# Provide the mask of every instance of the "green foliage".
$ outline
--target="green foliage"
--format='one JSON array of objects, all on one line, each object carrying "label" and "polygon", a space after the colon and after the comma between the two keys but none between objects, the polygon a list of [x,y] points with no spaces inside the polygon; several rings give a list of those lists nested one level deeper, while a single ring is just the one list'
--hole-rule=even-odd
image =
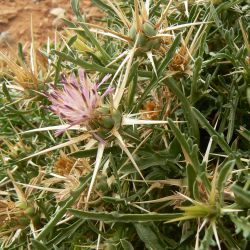
[{"label": "green foliage", "polygon": [[230,217],[231,219],[234,223],[236,227],[236,233],[238,233],[242,232],[243,236],[247,239],[249,240],[250,234],[250,224],[249,220],[245,221],[247,220],[243,217],[239,217],[232,215]]},{"label": "green foliage", "polygon": [[[138,1],[92,0],[104,13],[103,18],[90,23],[84,15],[81,1],[71,0],[72,9],[76,17],[75,21],[64,20],[68,28],[61,40],[40,49],[43,59],[32,56],[33,65],[29,68],[23,46],[19,44],[16,63],[0,52],[0,128],[0,185],[1,189],[0,210],[0,249],[95,249],[190,249],[248,249],[250,233],[249,215],[250,203],[249,159],[250,151],[250,130],[249,123],[250,88],[249,1],[238,0],[234,1]],[[97,89],[98,93],[89,93],[92,99],[96,95],[101,95],[101,105],[93,111],[89,105],[85,107],[90,113],[90,123],[78,122],[72,123],[48,108],[51,103],[47,94],[53,92],[52,82],[59,89],[63,89],[64,75],[77,74],[79,68],[84,68],[90,84],[101,83]],[[82,97],[65,99],[65,112],[76,112],[72,106],[82,107],[88,97],[85,91]],[[60,135],[54,135],[60,124]],[[46,67],[40,66],[45,59]],[[71,82],[78,78],[71,76]],[[108,88],[108,95],[103,95]]]}]

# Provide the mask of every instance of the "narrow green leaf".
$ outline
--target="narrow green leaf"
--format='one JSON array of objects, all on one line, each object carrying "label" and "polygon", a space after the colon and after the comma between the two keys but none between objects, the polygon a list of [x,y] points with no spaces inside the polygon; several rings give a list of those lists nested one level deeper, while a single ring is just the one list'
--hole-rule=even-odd
[{"label": "narrow green leaf", "polygon": [[207,174],[205,171],[201,173],[200,176],[201,181],[206,189],[206,192],[209,193],[210,193],[211,189],[211,183],[208,179]]},{"label": "narrow green leaf", "polygon": [[134,99],[136,94],[136,89],[138,81],[138,76],[137,69],[138,71],[139,62],[137,61],[131,68],[131,76],[133,76],[133,79],[131,84],[129,84],[128,89],[128,97],[127,104],[128,102],[127,108],[128,112],[130,110],[133,104]]},{"label": "narrow green leaf", "polygon": [[221,199],[221,203],[223,201],[223,197],[224,189],[225,184],[229,176],[230,175],[235,164],[235,160],[232,160],[227,162],[219,169],[219,173],[217,179],[217,189]]},{"label": "narrow green leaf", "polygon": [[[103,73],[109,74],[114,74],[116,73],[116,69],[112,69],[110,68],[104,67],[95,63],[90,64],[83,60],[84,59],[76,58],[76,59],[71,56],[59,51],[55,51],[56,54],[66,61],[71,62],[74,64],[79,66],[85,69],[86,70],[93,71],[97,72],[96,71]],[[145,71],[140,70],[139,72],[138,70],[138,75],[142,76],[143,77],[149,77],[153,74],[151,72]]]},{"label": "narrow green leaf", "polygon": [[73,209],[68,209],[69,212],[78,218],[95,220],[99,221],[116,222],[122,222],[126,223],[135,222],[139,222],[160,221],[166,221],[177,218],[183,215],[181,214],[183,213],[172,213],[160,214],[156,213],[140,214],[120,214],[117,212],[113,212],[109,213],[105,212],[89,212],[81,211]]},{"label": "narrow green leaf", "polygon": [[243,208],[250,208],[250,191],[245,190],[239,186],[237,185],[233,185],[232,188],[232,192],[233,190],[235,197],[237,205],[238,204]]},{"label": "narrow green leaf", "polygon": [[[222,136],[216,131],[214,129],[207,120],[201,113],[201,112],[197,110],[197,109],[193,107],[192,109],[193,113],[202,127],[206,129],[210,136],[211,136],[215,137],[217,142],[222,149],[223,149],[225,153],[229,155],[233,155],[233,152],[230,147]],[[242,168],[242,164],[238,158],[236,158],[236,160],[238,167]]]},{"label": "narrow green leaf", "polygon": [[199,250],[206,250],[210,249],[211,244],[212,246],[213,240],[213,230],[211,225],[205,230],[205,234],[202,240],[201,239],[201,243],[199,247]]},{"label": "narrow green leaf", "polygon": [[92,0],[92,2],[98,6],[106,12],[107,12],[113,15],[114,16],[116,16],[116,14],[111,7],[106,4],[105,3],[103,0]]},{"label": "narrow green leaf", "polygon": [[[81,150],[74,152],[68,155],[79,158],[91,157],[96,156],[97,150],[97,148],[92,148],[94,149],[85,150]],[[119,146],[114,146],[112,147],[105,147],[104,152],[106,154],[110,153],[115,154],[120,154],[122,151]]]},{"label": "narrow green leaf", "polygon": [[166,249],[163,242],[162,241],[161,237],[158,236],[151,227],[151,224],[147,223],[135,223],[134,225],[136,229],[137,233],[142,241],[144,242],[146,247],[149,249],[153,249],[162,250]]},{"label": "narrow green leaf", "polygon": [[188,100],[177,85],[173,78],[167,78],[166,81],[167,86],[169,87],[171,91],[175,94],[180,101],[187,121],[188,121],[188,126],[190,133],[191,136],[193,136],[198,144],[200,136],[199,133],[199,128],[196,120],[191,110],[191,106]]},{"label": "narrow green leaf", "polygon": [[[200,172],[200,167],[199,169],[200,164],[198,160],[198,159],[197,155],[195,157],[192,153],[190,149],[190,146],[187,141],[185,137],[181,132],[179,129],[169,117],[168,122],[170,127],[173,133],[176,137],[182,148],[182,150],[186,160],[186,162],[192,164],[192,166],[195,172],[198,173]],[[195,153],[197,154],[197,152],[193,152]]]},{"label": "narrow green leaf", "polygon": [[59,244],[66,239],[67,239],[71,238],[74,234],[82,225],[86,221],[78,219],[79,220],[71,224],[67,227],[57,233],[54,238],[47,243],[47,247],[49,248],[53,248],[54,245],[58,245]]},{"label": "narrow green leaf", "polygon": [[170,48],[166,54],[164,59],[162,61],[160,65],[157,69],[157,71],[158,77],[162,76],[163,72],[165,72],[168,65],[172,59],[176,50],[177,50],[177,48],[181,40],[181,34],[178,34],[175,39]]},{"label": "narrow green leaf", "polygon": [[18,57],[22,60],[20,61],[25,62],[25,57],[23,49],[23,47],[22,43],[19,42],[18,45]]},{"label": "narrow green leaf", "polygon": [[203,58],[199,57],[195,60],[194,69],[192,80],[191,89],[191,103],[193,104],[198,100],[200,95],[199,86],[199,78],[202,65],[202,59]]},{"label": "narrow green leaf", "polygon": [[100,51],[103,56],[103,57],[106,61],[108,63],[111,59],[110,55],[104,50],[102,45],[99,42],[88,28],[87,25],[86,25],[82,22],[81,21],[80,26],[84,29],[86,36],[85,38],[91,41],[92,44]]},{"label": "narrow green leaf", "polygon": [[79,0],[71,0],[71,7],[74,13],[79,21],[84,21],[82,15],[80,11]]},{"label": "narrow green leaf", "polygon": [[186,168],[187,181],[188,185],[188,189],[190,193],[190,197],[193,198],[194,198],[194,196],[193,189],[194,185],[197,175],[196,171],[194,170],[193,165],[192,167],[189,163]]},{"label": "narrow green leaf", "polygon": [[250,142],[250,130],[245,129],[247,128],[241,127],[240,130],[237,130],[239,134],[243,137],[249,142]]},{"label": "narrow green leaf", "polygon": [[78,58],[76,58],[76,59],[71,56],[64,53],[63,52],[55,51],[56,54],[62,58],[62,59],[73,63],[84,68],[86,70],[94,71],[98,71],[102,73],[109,73],[113,74],[117,71],[116,70],[107,68],[102,66],[98,65],[95,63],[92,64],[88,63],[82,59]]},{"label": "narrow green leaf", "polygon": [[232,98],[231,102],[231,106],[228,119],[228,130],[226,139],[229,144],[233,136],[235,126],[235,122],[236,118],[235,120],[236,112],[237,108],[239,99],[239,95],[237,92]]},{"label": "narrow green leaf", "polygon": [[[55,79],[54,82],[57,83],[58,83],[60,75],[62,64],[62,58],[60,55],[56,65]],[[77,35],[72,37],[71,37],[67,43],[67,44],[69,47],[76,41],[77,37]],[[65,51],[66,53],[67,47],[65,44],[62,50],[63,54]]]},{"label": "narrow green leaf", "polygon": [[128,241],[124,239],[121,239],[120,241],[122,246],[124,250],[134,250],[134,248],[132,244]]},{"label": "narrow green leaf", "polygon": [[[234,238],[235,235],[226,227],[223,224],[218,227],[217,226],[218,233],[225,243],[227,249],[238,249],[236,250],[244,249],[239,245],[245,244],[241,241],[239,242],[236,237]],[[230,218],[231,216],[233,214],[230,214]]]},{"label": "narrow green leaf", "polygon": [[198,201],[202,198],[201,197],[200,191],[198,187],[198,183],[197,178],[193,184],[193,190],[192,188],[193,192],[193,196],[194,200]]},{"label": "narrow green leaf", "polygon": [[44,244],[37,240],[33,239],[32,240],[32,247],[33,245],[34,249],[39,250],[48,250],[48,249]]},{"label": "narrow green leaf", "polygon": [[231,214],[230,217],[234,224],[235,224],[236,228],[236,233],[240,233],[242,231],[244,238],[249,239],[250,239],[250,223],[249,219],[242,217],[241,217]]},{"label": "narrow green leaf", "polygon": [[8,89],[4,81],[2,85],[2,90],[5,96],[10,103],[11,101],[11,97],[9,93]]}]

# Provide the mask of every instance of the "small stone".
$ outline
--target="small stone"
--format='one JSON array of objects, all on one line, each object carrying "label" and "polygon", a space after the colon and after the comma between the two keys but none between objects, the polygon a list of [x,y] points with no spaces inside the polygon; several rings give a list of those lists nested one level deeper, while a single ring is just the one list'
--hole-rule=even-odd
[{"label": "small stone", "polygon": [[10,32],[6,31],[5,32],[1,32],[0,35],[0,44],[3,43],[8,43],[12,41],[12,38]]},{"label": "small stone", "polygon": [[50,10],[50,14],[56,16],[58,18],[63,18],[65,14],[66,10],[65,12],[65,9],[61,8],[53,8]]}]

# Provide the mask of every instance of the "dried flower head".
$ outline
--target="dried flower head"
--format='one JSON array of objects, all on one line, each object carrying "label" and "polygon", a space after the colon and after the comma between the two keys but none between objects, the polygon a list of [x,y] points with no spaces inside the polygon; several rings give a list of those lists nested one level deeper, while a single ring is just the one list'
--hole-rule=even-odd
[{"label": "dried flower head", "polygon": [[80,177],[81,176],[88,174],[91,170],[91,168],[89,164],[87,159],[83,158],[77,160],[74,158],[69,156],[62,152],[61,151],[60,155],[54,164],[53,168],[56,174],[58,174],[62,176],[74,175],[76,173],[80,173]]},{"label": "dried flower head", "polygon": [[147,113],[143,115],[143,119],[145,116],[145,119],[157,119],[158,115],[159,117],[160,111],[160,107],[155,101],[149,100],[151,101],[147,101],[143,106],[143,112],[145,112]]},{"label": "dried flower head", "polygon": [[179,49],[178,53],[177,51],[173,57],[172,61],[169,66],[170,71],[181,71],[181,72],[185,71],[186,67],[187,67],[189,55],[188,56],[187,48],[184,46],[183,46]]},{"label": "dried flower head", "polygon": [[62,153],[55,163],[53,168],[56,173],[60,175],[64,176],[69,174],[71,170],[74,165],[74,163],[73,159],[72,159],[66,155],[67,154]]},{"label": "dried flower head", "polygon": [[0,219],[1,225],[3,225],[9,221],[10,221],[11,217],[10,216],[10,211],[15,207],[15,203],[9,200],[7,200],[1,199],[0,202]]}]

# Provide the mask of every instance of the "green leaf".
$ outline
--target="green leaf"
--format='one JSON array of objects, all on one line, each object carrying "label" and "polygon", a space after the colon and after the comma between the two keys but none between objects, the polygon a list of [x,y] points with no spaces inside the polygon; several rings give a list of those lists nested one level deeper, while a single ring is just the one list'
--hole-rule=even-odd
[{"label": "green leaf", "polygon": [[237,130],[239,134],[243,137],[249,142],[250,142],[250,131],[243,127],[241,127],[240,130]]},{"label": "green leaf", "polygon": [[116,16],[116,14],[111,7],[106,4],[105,3],[103,0],[92,0],[92,2],[98,6],[106,12],[110,13],[111,15]]},{"label": "green leaf", "polygon": [[71,0],[71,7],[74,13],[79,21],[84,21],[82,17],[82,15],[80,11],[79,0]]},{"label": "green leaf", "polygon": [[229,144],[233,136],[236,118],[236,113],[239,100],[239,95],[236,91],[235,95],[232,96],[231,101],[231,106],[228,118],[228,130],[226,139]]},{"label": "green leaf", "polygon": [[202,240],[201,239],[201,243],[199,247],[199,250],[206,250],[210,249],[210,246],[213,245],[213,230],[211,224],[208,229],[207,227],[206,231],[205,229],[205,234]]},{"label": "green leaf", "polygon": [[162,59],[164,60],[162,60],[160,65],[157,69],[157,71],[158,77],[162,76],[164,72],[165,72],[168,65],[172,59],[174,55],[181,40],[181,34],[178,34],[175,39],[171,46],[166,54],[165,58]]},{"label": "green leaf", "polygon": [[18,45],[18,56],[21,60],[21,61],[25,63],[25,57],[23,49],[23,47],[22,43],[19,42]]},{"label": "green leaf", "polygon": [[199,79],[202,63],[202,59],[203,58],[199,57],[195,60],[194,69],[194,71],[192,79],[191,90],[191,103],[193,104],[198,100],[200,96],[199,85]]},{"label": "green leaf", "polygon": [[48,249],[44,244],[37,240],[33,239],[31,240],[32,242],[32,247],[33,245],[34,249],[39,250],[48,250]]},{"label": "green leaf", "polygon": [[69,212],[78,218],[95,220],[99,221],[114,222],[122,222],[126,223],[135,222],[139,222],[160,221],[166,221],[177,218],[183,215],[181,214],[183,213],[172,213],[160,214],[156,213],[140,214],[121,214],[117,212],[113,212],[109,213],[105,212],[89,212],[81,211],[74,209],[68,209]]},{"label": "green leaf", "polygon": [[[56,65],[55,79],[54,82],[57,83],[58,83],[61,70],[62,64],[62,58],[60,55]],[[67,43],[67,44],[70,48],[71,46],[76,40],[77,39],[77,35],[76,35],[72,37],[71,37]],[[62,50],[63,54],[65,51],[66,53],[67,47],[65,44]]]},{"label": "green leaf", "polygon": [[246,91],[246,93],[249,106],[250,104],[250,87],[248,87]]},{"label": "green leaf", "polygon": [[237,250],[242,249],[246,249],[242,247],[244,245],[244,241],[238,241],[234,233],[233,235],[230,229],[230,228],[225,227],[223,224],[218,227],[217,226],[218,234],[219,234],[221,239],[225,242],[225,247],[226,245],[227,249],[233,249]]},{"label": "green leaf", "polygon": [[235,160],[233,160],[226,162],[221,168],[220,166],[219,173],[217,179],[217,189],[220,196],[221,203],[223,201],[224,187],[227,180],[232,171],[233,168],[235,164]]},{"label": "green leaf", "polygon": [[163,242],[162,241],[161,237],[152,229],[151,224],[147,223],[135,223],[134,225],[136,229],[137,233],[142,241],[144,242],[146,247],[149,249],[153,249],[162,250],[166,249]]},{"label": "green leaf", "polygon": [[133,79],[131,84],[129,84],[128,89],[128,93],[127,104],[128,102],[127,108],[128,112],[130,110],[133,104],[135,97],[136,93],[136,89],[138,81],[138,75],[137,71],[138,71],[139,62],[137,60],[136,64],[135,62],[131,68],[131,74],[129,75],[133,76]]},{"label": "green leaf", "polygon": [[86,25],[82,22],[81,21],[80,25],[84,30],[86,35],[85,38],[91,41],[92,45],[93,45],[100,51],[103,56],[103,57],[106,61],[108,63],[111,58],[109,54],[107,53],[103,47],[99,42],[88,28],[87,25]]},{"label": "green leaf", "polygon": [[[224,151],[227,154],[233,156],[234,154],[234,153],[223,137],[216,131],[214,129],[207,120],[202,114],[202,113],[195,108],[193,106],[192,110],[194,115],[203,128],[205,128],[209,135],[214,138],[219,145]],[[241,161],[236,156],[236,161],[239,168],[243,168]]]},{"label": "green leaf", "polygon": [[[97,148],[92,148],[94,149],[85,150],[81,150],[68,154],[71,156],[79,158],[91,157],[96,156],[97,150]],[[120,154],[122,151],[119,146],[114,146],[112,147],[105,147],[104,152],[106,154],[110,153],[115,154]]]},{"label": "green leaf", "polygon": [[244,238],[249,239],[250,241],[250,223],[249,219],[242,217],[241,217],[231,214],[230,217],[233,223],[235,224],[236,228],[236,232],[237,234],[241,232],[242,231]]},{"label": "green leaf", "polygon": [[8,89],[4,81],[2,85],[2,90],[6,98],[10,103],[11,101],[11,97],[9,93]]},{"label": "green leaf", "polygon": [[198,187],[198,180],[196,179],[193,185],[193,196],[194,200],[196,200],[197,201],[201,199],[201,196],[200,191]]},{"label": "green leaf", "polygon": [[60,231],[55,234],[55,237],[47,243],[48,248],[53,248],[54,245],[57,245],[64,241],[66,239],[70,239],[74,234],[82,225],[85,221],[79,219],[79,220],[69,225],[68,227],[64,228]]},{"label": "green leaf", "polygon": [[167,78],[166,81],[167,86],[169,87],[171,91],[175,94],[181,103],[184,113],[186,119],[188,123],[187,122],[190,133],[190,137],[191,135],[195,139],[198,144],[200,136],[199,133],[199,128],[196,120],[192,113],[191,106],[188,100],[177,85],[176,81],[172,78]]},{"label": "green leaf", "polygon": [[211,182],[208,180],[207,173],[206,171],[202,172],[200,175],[200,179],[203,184],[205,188],[207,193],[210,193],[211,189]]},{"label": "green leaf", "polygon": [[108,73],[114,74],[116,71],[117,70],[107,68],[102,66],[95,63],[90,64],[83,60],[84,59],[76,58],[76,59],[71,56],[66,54],[63,52],[55,51],[56,54],[62,58],[62,59],[84,68],[85,70],[96,71],[103,73],[109,74]]},{"label": "green leaf", "polygon": [[[182,149],[186,162],[191,164],[193,168],[196,173],[200,173],[201,171],[200,167],[201,165],[198,159],[198,149],[197,145],[189,145],[189,144],[185,137],[171,119],[169,117],[168,122],[170,127],[173,133],[176,137],[182,148]],[[190,142],[191,144],[191,141]]]},{"label": "green leaf", "polygon": [[194,194],[193,189],[197,175],[196,171],[194,170],[193,165],[192,167],[189,163],[186,168],[187,179],[188,185],[188,189],[190,193],[190,197],[193,198],[194,198]]},{"label": "green leaf", "polygon": [[[55,51],[56,54],[66,61],[70,62],[83,68],[86,70],[97,72],[99,72],[107,74],[114,74],[116,73],[116,69],[107,68],[95,63],[91,63],[93,64],[87,62],[82,59],[78,58],[75,58],[65,53],[59,51]],[[151,72],[145,71],[140,70],[139,72],[138,70],[138,75],[145,77],[149,77],[153,74]]]},{"label": "green leaf", "polygon": [[124,239],[121,239],[120,241],[122,246],[124,250],[134,250],[134,248],[132,244],[128,241]]},{"label": "green leaf", "polygon": [[247,191],[242,188],[241,187],[237,185],[233,185],[232,188],[232,192],[233,190],[235,197],[237,205],[238,204],[243,208],[250,208],[250,191]]}]

